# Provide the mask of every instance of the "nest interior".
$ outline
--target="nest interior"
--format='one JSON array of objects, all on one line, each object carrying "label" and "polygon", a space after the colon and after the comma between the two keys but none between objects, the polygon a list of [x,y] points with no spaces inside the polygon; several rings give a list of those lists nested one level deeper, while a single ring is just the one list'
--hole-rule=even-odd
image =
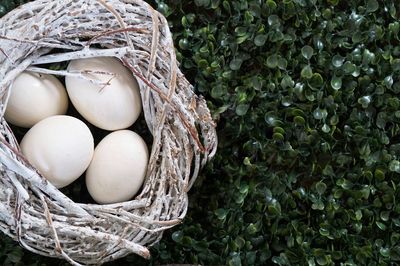
[{"label": "nest interior", "polygon": [[[186,213],[188,205],[187,193],[197,176],[200,168],[215,154],[217,143],[215,126],[204,99],[193,92],[193,87],[185,78],[178,67],[172,38],[166,19],[145,2],[138,0],[37,0],[21,6],[0,19],[0,171],[1,175],[0,204],[0,229],[28,250],[41,255],[64,258],[72,264],[99,264],[119,258],[133,252],[146,258],[150,256],[148,248],[162,237],[162,232],[181,222]],[[17,140],[3,116],[13,80],[23,71],[28,70],[36,72],[60,75],[72,75],[66,71],[44,69],[43,65],[81,58],[100,57],[117,57],[135,76],[139,83],[144,115],[149,130],[154,137],[145,182],[139,195],[127,202],[105,205],[75,203],[48,182],[21,155]]]}]

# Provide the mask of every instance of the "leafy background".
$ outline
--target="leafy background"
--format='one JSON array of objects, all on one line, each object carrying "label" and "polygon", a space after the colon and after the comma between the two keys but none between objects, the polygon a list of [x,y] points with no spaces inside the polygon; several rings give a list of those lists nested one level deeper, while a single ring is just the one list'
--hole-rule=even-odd
[{"label": "leafy background", "polygon": [[[167,17],[174,36],[181,68],[198,92],[205,96],[218,123],[219,149],[215,158],[202,173],[190,194],[190,207],[184,223],[166,232],[162,241],[153,247],[151,261],[146,261],[133,255],[107,265],[135,264],[140,265],[153,265],[173,263],[185,263],[209,265],[377,265],[397,265],[400,260],[400,185],[400,86],[399,5],[398,1],[368,0],[231,0],[198,0],[190,1],[166,0],[150,2]],[[0,242],[0,260],[3,265],[65,265],[62,261],[38,256],[25,251],[12,241],[2,236]],[[0,16],[25,1],[0,1]]]}]

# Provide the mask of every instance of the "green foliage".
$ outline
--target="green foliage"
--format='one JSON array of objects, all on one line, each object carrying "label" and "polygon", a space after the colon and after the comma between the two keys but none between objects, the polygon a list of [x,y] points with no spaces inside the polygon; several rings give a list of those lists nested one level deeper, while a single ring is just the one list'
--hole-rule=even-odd
[{"label": "green foliage", "polygon": [[4,15],[9,11],[15,8],[24,3],[29,2],[29,0],[0,0],[0,17]]},{"label": "green foliage", "polygon": [[[345,1],[341,0],[232,0],[200,0],[188,1],[166,0],[153,3],[169,20],[174,37],[181,68],[198,92],[205,96],[218,123],[219,149],[215,159],[205,169],[190,194],[190,208],[183,224],[166,232],[162,241],[152,248],[152,258],[149,263],[133,255],[108,265],[130,263],[142,264],[197,263],[208,265],[356,265],[392,265],[400,262],[400,207],[399,203],[400,163],[400,102],[398,96],[400,92],[399,6],[396,1],[366,0]],[[55,261],[28,254],[25,250],[22,259],[19,252],[13,259],[27,261],[41,260],[49,265]],[[2,247],[2,260],[6,261],[14,250]]]}]

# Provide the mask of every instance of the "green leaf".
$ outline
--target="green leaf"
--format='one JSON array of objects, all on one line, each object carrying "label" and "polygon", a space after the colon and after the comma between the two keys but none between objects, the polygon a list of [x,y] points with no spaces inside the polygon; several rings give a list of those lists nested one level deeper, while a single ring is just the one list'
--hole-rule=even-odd
[{"label": "green leaf", "polygon": [[220,86],[214,86],[216,87],[212,88],[211,92],[211,96],[216,99],[218,99],[222,97],[227,93],[226,89]]},{"label": "green leaf", "polygon": [[210,4],[210,0],[196,0],[194,1],[196,5],[202,7],[200,6],[205,6],[205,7],[209,5]]},{"label": "green leaf", "polygon": [[313,113],[313,117],[318,120],[325,120],[325,118],[326,118],[328,114],[326,110],[324,109],[316,108]]},{"label": "green leaf", "polygon": [[246,229],[247,232],[251,235],[253,235],[258,232],[258,229],[256,225],[252,223],[248,225]]},{"label": "green leaf", "polygon": [[320,200],[319,200],[315,202],[311,205],[311,208],[314,210],[318,210],[322,211],[326,208],[325,207],[324,203]]},{"label": "green leaf", "polygon": [[329,3],[334,6],[338,5],[338,4],[340,0],[328,0],[328,4]]},{"label": "green leaf", "polygon": [[268,18],[268,24],[271,26],[275,26],[280,24],[280,20],[278,16],[274,14],[272,16],[271,14]]},{"label": "green leaf", "polygon": [[316,260],[319,266],[320,265],[328,265],[329,261],[328,257],[325,255],[320,255],[322,256],[318,256],[317,255]]},{"label": "green leaf", "polygon": [[276,5],[275,1],[271,0],[267,0],[266,3],[269,9],[272,10],[276,9],[277,7],[277,3]]},{"label": "green leaf", "polygon": [[0,16],[1,16],[5,15],[7,11],[6,12],[6,8],[2,5],[0,5]]},{"label": "green leaf", "polygon": [[400,246],[398,245],[396,246],[394,246],[390,251],[390,259],[393,261],[400,261]]},{"label": "green leaf", "polygon": [[319,73],[314,73],[310,79],[308,83],[311,88],[316,89],[320,89],[321,87],[324,83],[324,81],[322,77]]},{"label": "green leaf", "polygon": [[346,59],[339,55],[334,55],[332,58],[332,65],[338,68],[342,66],[345,60]]},{"label": "green leaf", "polygon": [[299,116],[295,116],[294,119],[293,119],[296,124],[300,125],[304,125],[305,123],[305,121],[303,117]]},{"label": "green leaf", "polygon": [[346,74],[350,74],[354,72],[356,70],[356,66],[352,63],[348,61],[346,62],[345,62],[342,69],[343,69]]},{"label": "green leaf", "polygon": [[189,47],[189,43],[187,39],[185,37],[183,40],[182,38],[179,42],[179,47],[182,49],[188,49]]},{"label": "green leaf", "polygon": [[331,79],[331,83],[330,83],[332,88],[335,90],[337,90],[341,89],[342,85],[342,78],[340,77],[335,76]]},{"label": "green leaf", "polygon": [[239,236],[237,238],[236,236],[235,242],[236,244],[239,248],[240,249],[244,247],[246,241],[245,240],[245,239]]},{"label": "green leaf", "polygon": [[246,35],[238,37],[236,40],[236,43],[239,44],[243,43],[244,42],[248,39],[249,39],[250,35],[246,34]]},{"label": "green leaf", "polygon": [[281,127],[277,126],[273,128],[273,132],[276,133],[285,134],[285,130]]},{"label": "green leaf", "polygon": [[385,222],[389,221],[390,215],[390,211],[382,211],[380,214],[380,216],[381,220]]},{"label": "green leaf", "polygon": [[219,210],[218,208],[215,212],[215,214],[219,220],[224,220],[226,217],[228,213],[228,210],[221,208]]},{"label": "green leaf", "polygon": [[375,222],[377,226],[380,230],[384,231],[388,228],[387,227],[384,223],[376,221],[377,222]]},{"label": "green leaf", "polygon": [[355,213],[356,220],[359,221],[362,219],[362,211],[361,210],[357,210]]},{"label": "green leaf", "polygon": [[287,67],[287,60],[285,58],[279,57],[278,62],[277,66],[278,64],[278,66],[281,70],[285,70]]},{"label": "green leaf", "polygon": [[254,39],[254,42],[256,46],[263,46],[265,43],[267,39],[267,35],[263,34],[261,34],[257,35]]},{"label": "green leaf", "polygon": [[310,65],[306,65],[301,71],[301,77],[306,79],[310,79],[313,75],[313,73],[312,69]]},{"label": "green leaf", "polygon": [[394,76],[390,75],[386,77],[385,77],[383,82],[388,89],[390,89],[392,87],[393,83],[393,77]]},{"label": "green leaf", "polygon": [[313,55],[314,51],[312,47],[307,45],[305,46],[303,46],[301,50],[302,55],[305,59],[310,60]]},{"label": "green leaf", "polygon": [[7,255],[8,260],[13,263],[16,264],[20,262],[23,256],[23,252],[22,252],[21,248],[17,247],[10,252]]},{"label": "green leaf", "polygon": [[327,185],[321,181],[317,183],[316,186],[316,190],[320,195],[324,194],[325,190],[326,192],[327,186]]},{"label": "green leaf", "polygon": [[228,260],[228,266],[240,266],[242,265],[241,261],[240,256],[236,255],[234,256]]},{"label": "green leaf", "polygon": [[273,139],[277,141],[283,141],[284,140],[284,136],[280,133],[274,133],[273,135]]},{"label": "green leaf", "polygon": [[229,65],[230,67],[230,69],[235,70],[233,71],[239,70],[243,62],[244,61],[240,58],[236,58],[232,60]]},{"label": "green leaf", "polygon": [[202,59],[198,61],[198,64],[199,68],[204,68],[208,67],[208,63],[207,60],[203,59]]},{"label": "green leaf", "polygon": [[273,200],[268,206],[268,212],[273,215],[280,215],[281,213],[281,206],[279,202],[275,200]]},{"label": "green leaf", "polygon": [[175,231],[172,235],[173,242],[174,240],[175,242],[180,243],[182,240],[184,235],[182,231]]},{"label": "green leaf", "polygon": [[271,55],[267,58],[266,63],[269,68],[276,68],[278,64],[278,56],[276,54],[272,54],[274,55]]},{"label": "green leaf", "polygon": [[290,88],[292,88],[294,86],[294,82],[292,78],[290,76],[286,75],[285,75],[282,80],[280,84],[283,89],[285,89],[289,87]]},{"label": "green leaf", "polygon": [[383,171],[380,169],[376,169],[374,173],[374,175],[376,179],[381,181],[385,179],[385,175],[384,171]]},{"label": "green leaf", "polygon": [[379,7],[379,4],[377,0],[367,0],[366,11],[369,13],[377,11]]},{"label": "green leaf", "polygon": [[247,104],[239,104],[236,108],[236,114],[240,116],[242,116],[246,114],[249,108],[249,105]]},{"label": "green leaf", "polygon": [[384,257],[389,257],[390,255],[390,249],[388,248],[381,247],[379,251],[380,254]]},{"label": "green leaf", "polygon": [[367,96],[360,97],[358,100],[358,103],[361,104],[362,107],[364,108],[368,108],[368,107],[371,102],[371,96],[367,95]]},{"label": "green leaf", "polygon": [[392,160],[389,165],[389,169],[391,172],[395,172],[400,173],[400,161],[396,160]]},{"label": "green leaf", "polygon": [[211,8],[213,9],[217,9],[218,8],[220,4],[220,0],[211,0]]},{"label": "green leaf", "polygon": [[397,38],[400,28],[400,23],[397,21],[389,24],[389,29],[390,33],[394,35],[398,40],[398,36]]}]

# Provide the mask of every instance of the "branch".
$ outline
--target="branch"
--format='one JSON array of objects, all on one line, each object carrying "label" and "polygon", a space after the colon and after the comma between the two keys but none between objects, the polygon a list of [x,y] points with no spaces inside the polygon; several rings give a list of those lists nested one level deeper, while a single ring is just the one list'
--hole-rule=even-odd
[{"label": "branch", "polygon": [[86,46],[90,46],[90,45],[94,40],[99,38],[102,37],[115,34],[117,33],[130,32],[137,32],[147,34],[149,33],[149,31],[143,28],[139,28],[131,27],[129,28],[125,28],[116,30],[112,30],[100,33],[100,34],[95,36],[86,43]]},{"label": "branch", "polygon": [[[56,75],[61,76],[67,76],[74,77],[86,80],[96,85],[100,85],[103,86],[100,90],[99,92],[102,92],[105,87],[109,85],[110,85],[111,80],[115,78],[116,74],[115,73],[100,71],[85,70],[81,71],[58,70],[52,70],[43,68],[35,67],[28,67],[26,70],[37,73],[48,74]],[[109,75],[112,77],[106,82],[102,82],[96,79],[93,79],[85,76],[84,74],[94,74]]]},{"label": "branch", "polygon": [[205,149],[202,144],[198,136],[197,131],[196,129],[191,126],[182,113],[178,108],[175,103],[171,102],[167,95],[166,95],[158,88],[153,84],[150,82],[133,67],[126,59],[122,59],[122,60],[127,67],[138,77],[150,88],[159,94],[160,97],[167,102],[178,115],[183,123],[185,127],[189,132],[193,138],[201,152],[205,154]]}]

